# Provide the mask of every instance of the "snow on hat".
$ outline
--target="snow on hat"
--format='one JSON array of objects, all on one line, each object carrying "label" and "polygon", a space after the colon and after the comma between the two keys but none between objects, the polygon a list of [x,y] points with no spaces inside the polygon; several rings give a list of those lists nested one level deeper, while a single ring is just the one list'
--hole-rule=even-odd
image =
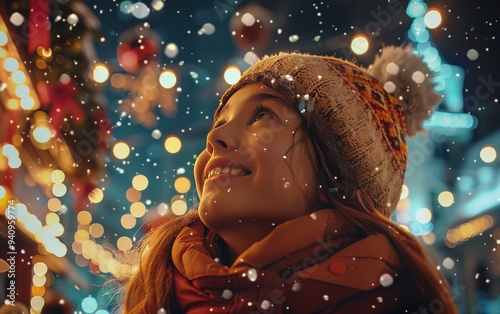
[{"label": "snow on hat", "polygon": [[297,98],[297,109],[304,115],[310,136],[315,138],[327,160],[330,173],[340,178],[336,187],[341,195],[349,195],[358,190],[368,195],[379,211],[388,217],[392,215],[400,198],[408,156],[406,137],[414,135],[421,130],[423,121],[431,115],[433,108],[440,100],[440,96],[434,92],[433,74],[411,47],[386,46],[368,69],[364,69],[350,62],[330,56],[321,56],[297,53],[281,53],[265,57],[244,72],[241,78],[225,92],[215,113],[216,119],[232,94],[246,84],[260,82],[281,92]]}]

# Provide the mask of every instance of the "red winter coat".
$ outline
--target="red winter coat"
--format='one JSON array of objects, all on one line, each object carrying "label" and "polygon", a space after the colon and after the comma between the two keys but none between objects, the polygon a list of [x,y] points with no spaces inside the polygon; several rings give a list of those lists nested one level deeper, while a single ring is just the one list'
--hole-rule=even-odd
[{"label": "red winter coat", "polygon": [[221,242],[217,235],[199,222],[186,227],[181,231],[173,245],[172,258],[174,265],[174,293],[172,300],[179,307],[174,313],[202,314],[213,313],[411,313],[419,308],[421,301],[412,282],[406,274],[397,252],[386,236],[379,234],[358,238],[361,233],[354,228],[340,215],[331,210],[321,210],[316,213],[287,222],[276,227],[273,232],[241,254],[231,266],[224,266],[219,259]]}]

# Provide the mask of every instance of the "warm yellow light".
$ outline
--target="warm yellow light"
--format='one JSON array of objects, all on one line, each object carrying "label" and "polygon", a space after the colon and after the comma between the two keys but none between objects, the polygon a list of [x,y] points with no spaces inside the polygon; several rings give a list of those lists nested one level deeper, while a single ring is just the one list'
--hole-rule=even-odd
[{"label": "warm yellow light", "polygon": [[96,204],[102,201],[104,196],[104,195],[103,191],[99,188],[96,188],[92,190],[88,195],[89,200],[93,203]]},{"label": "warm yellow light", "polygon": [[74,239],[76,243],[80,243],[80,244],[85,242],[85,241],[89,240],[89,232],[85,230],[77,230],[74,235]]},{"label": "warm yellow light", "polygon": [[90,224],[92,220],[92,216],[90,212],[86,211],[82,211],[78,213],[77,218],[78,223],[82,225],[86,225]]},{"label": "warm yellow light", "polygon": [[123,251],[129,251],[133,244],[131,239],[125,236],[121,236],[117,241],[117,248]]},{"label": "warm yellow light", "polygon": [[7,101],[7,108],[11,110],[16,110],[20,108],[20,103],[18,99],[12,98]]},{"label": "warm yellow light", "polygon": [[48,209],[53,212],[57,212],[61,207],[62,203],[61,202],[58,198],[50,198],[47,203]]},{"label": "warm yellow light", "polygon": [[48,269],[47,265],[43,262],[38,262],[34,264],[33,269],[35,274],[39,276],[44,276],[46,273]]},{"label": "warm yellow light", "polygon": [[31,298],[30,305],[31,303],[31,308],[36,311],[40,311],[43,307],[45,303],[43,302],[45,302],[43,298],[44,297],[38,296],[34,296]]},{"label": "warm yellow light", "polygon": [[129,214],[125,214],[121,217],[120,221],[123,228],[127,229],[131,229],[135,227],[136,223],[136,219],[133,215]]},{"label": "warm yellow light", "polygon": [[403,184],[400,199],[404,199],[408,197],[409,193],[409,189],[407,185],[405,184]]},{"label": "warm yellow light", "polygon": [[179,152],[182,146],[181,140],[178,137],[174,136],[169,136],[171,137],[167,137],[164,143],[164,148],[165,146],[166,151],[173,154]]},{"label": "warm yellow light", "polygon": [[46,282],[46,277],[44,275],[38,276],[40,275],[34,275],[32,278],[33,285],[37,286],[38,287],[44,286]]},{"label": "warm yellow light", "polygon": [[187,204],[184,200],[180,199],[177,200],[173,202],[171,207],[173,213],[180,216],[185,214],[187,210]]},{"label": "warm yellow light", "polygon": [[51,172],[51,179],[53,183],[62,183],[65,179],[65,175],[63,171],[59,170],[55,170]]},{"label": "warm yellow light", "polygon": [[133,216],[137,218],[140,218],[145,215],[146,211],[146,207],[145,207],[144,203],[140,202],[134,202],[130,207],[130,211]]},{"label": "warm yellow light", "polygon": [[361,55],[367,52],[369,48],[369,42],[367,38],[365,36],[361,35],[357,35],[352,39],[351,44],[351,50],[356,54]]},{"label": "warm yellow light", "polygon": [[128,157],[130,153],[130,148],[128,144],[124,142],[118,141],[113,147],[113,155],[118,159],[124,159]]},{"label": "warm yellow light", "polygon": [[129,202],[136,202],[140,200],[141,196],[142,193],[134,188],[128,188],[126,192],[126,197]]},{"label": "warm yellow light", "polygon": [[145,176],[140,174],[135,176],[134,177],[132,181],[132,185],[136,190],[141,191],[145,190],[147,188],[149,181],[148,183],[148,178]]},{"label": "warm yellow light", "polygon": [[91,236],[95,238],[97,238],[101,237],[104,233],[104,228],[101,224],[97,223],[94,223],[90,225],[90,229],[89,231]]},{"label": "warm yellow light", "polygon": [[172,88],[175,84],[176,84],[177,80],[176,76],[174,72],[170,70],[164,70],[160,75],[159,79],[160,85],[166,89]]},{"label": "warm yellow light", "polygon": [[496,160],[497,156],[497,152],[495,148],[491,146],[486,146],[482,148],[480,152],[480,157],[483,162],[487,163],[491,163]]},{"label": "warm yellow light", "polygon": [[96,82],[101,83],[105,82],[108,79],[109,75],[109,71],[106,65],[101,63],[100,64],[96,64],[93,71],[93,78]]},{"label": "warm yellow light", "polygon": [[438,196],[438,201],[440,205],[444,207],[448,207],[452,205],[454,202],[454,194],[449,191],[442,191]]},{"label": "warm yellow light", "polygon": [[174,183],[174,187],[178,193],[184,194],[184,193],[188,192],[191,187],[191,183],[189,179],[185,177],[180,177],[176,179]]},{"label": "warm yellow light", "polygon": [[224,79],[226,82],[227,83],[231,85],[236,83],[240,78],[241,76],[241,72],[239,68],[235,66],[230,66],[228,67],[227,67],[224,73]]},{"label": "warm yellow light", "polygon": [[439,11],[435,9],[432,9],[427,12],[424,17],[424,24],[425,24],[427,28],[432,29],[437,28],[441,23],[442,19],[441,15]]},{"label": "warm yellow light", "polygon": [[54,184],[52,188],[52,193],[53,191],[54,196],[59,197],[61,197],[65,195],[67,191],[67,187],[64,184],[60,183],[56,183],[58,184]]},{"label": "warm yellow light", "polygon": [[60,218],[59,215],[53,212],[49,212],[51,213],[47,213],[45,218],[46,224],[47,225],[49,225],[60,222]]}]

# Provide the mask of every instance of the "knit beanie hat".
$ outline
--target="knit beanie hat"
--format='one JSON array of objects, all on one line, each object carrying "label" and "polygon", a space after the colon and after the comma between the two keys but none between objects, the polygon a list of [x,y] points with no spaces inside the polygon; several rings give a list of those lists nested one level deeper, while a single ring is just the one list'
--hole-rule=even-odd
[{"label": "knit beanie hat", "polygon": [[320,56],[297,53],[282,53],[265,57],[245,71],[239,81],[230,87],[223,95],[215,115],[216,119],[231,96],[244,85],[255,82],[260,82],[281,92],[297,98],[297,109],[304,115],[309,135],[315,139],[327,160],[329,171],[340,181],[334,186],[341,195],[351,195],[354,191],[359,190],[370,198],[379,211],[388,217],[392,215],[400,198],[408,156],[407,145],[404,137],[413,135],[422,129],[422,122],[432,114],[432,108],[440,101],[440,96],[434,92],[433,75],[419,56],[414,53],[411,47],[386,46],[367,70],[352,63],[330,56]]}]

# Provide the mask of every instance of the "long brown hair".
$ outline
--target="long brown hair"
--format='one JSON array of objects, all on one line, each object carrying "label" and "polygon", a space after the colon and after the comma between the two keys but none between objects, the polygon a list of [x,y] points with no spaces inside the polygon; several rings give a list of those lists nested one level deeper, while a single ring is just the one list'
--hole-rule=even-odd
[{"label": "long brown hair", "polygon": [[190,223],[200,220],[196,210],[191,210],[183,216],[176,216],[171,212],[167,218],[167,222],[151,230],[137,245],[138,257],[137,269],[131,274],[130,278],[124,278],[124,285],[125,293],[122,308],[122,313],[144,314],[157,313],[160,309],[164,308],[166,313],[170,313],[171,304],[170,304],[173,282],[173,277],[172,262],[170,254],[174,240],[181,229]]},{"label": "long brown hair", "polygon": [[[313,161],[329,207],[339,211],[350,221],[367,235],[378,233],[386,235],[397,251],[412,280],[417,286],[421,299],[426,301],[429,308],[438,303],[443,313],[458,313],[447,281],[430,260],[428,252],[419,244],[416,238],[393,222],[376,208],[367,196],[359,191],[354,191],[342,198],[337,197],[327,189],[335,186],[341,188],[341,178],[335,175],[336,171],[327,163],[319,142],[320,137],[310,133],[304,137],[311,160]],[[156,313],[163,307],[167,313],[171,311],[173,280],[172,262],[170,254],[175,237],[184,226],[199,220],[197,210],[191,210],[185,216],[177,217],[173,215],[169,221],[151,231],[140,243],[138,268],[124,284],[125,293],[123,306],[123,313]],[[306,123],[301,126],[306,129]]]},{"label": "long brown hair", "polygon": [[[423,247],[412,234],[402,228],[376,208],[368,196],[359,190],[349,193],[342,193],[342,178],[336,175],[335,165],[328,165],[326,157],[320,148],[317,135],[311,134],[306,139],[307,148],[316,165],[316,169],[322,169],[318,173],[320,182],[325,188],[324,195],[330,205],[363,231],[367,235],[379,233],[386,235],[399,254],[402,262],[420,294],[421,299],[426,301],[425,306],[429,308],[438,305],[442,313],[453,314],[458,313],[448,282],[444,276],[438,269],[431,255],[431,251]],[[332,193],[329,188],[335,188]]]}]

